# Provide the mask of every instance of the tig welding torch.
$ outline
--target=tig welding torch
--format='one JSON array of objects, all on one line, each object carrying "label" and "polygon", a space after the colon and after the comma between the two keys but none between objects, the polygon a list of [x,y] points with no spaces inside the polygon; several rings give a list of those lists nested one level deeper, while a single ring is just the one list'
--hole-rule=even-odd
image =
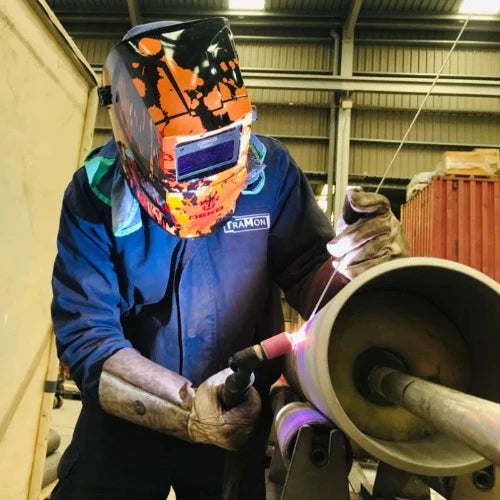
[{"label": "tig welding torch", "polygon": [[297,343],[305,338],[302,329],[299,332],[291,334],[287,332],[283,332],[254,345],[237,352],[229,360],[229,366],[234,372],[226,378],[221,397],[224,407],[229,408],[235,407],[246,400],[248,393],[254,382],[255,377],[253,372],[263,361],[274,359],[291,351]]}]

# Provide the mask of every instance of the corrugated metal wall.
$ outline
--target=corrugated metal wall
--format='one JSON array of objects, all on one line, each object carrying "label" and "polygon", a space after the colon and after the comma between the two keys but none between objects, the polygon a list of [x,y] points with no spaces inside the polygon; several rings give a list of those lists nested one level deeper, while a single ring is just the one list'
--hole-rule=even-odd
[{"label": "corrugated metal wall", "polygon": [[[466,149],[481,145],[498,146],[500,134],[500,99],[477,97],[473,98],[432,96],[427,102],[425,109],[409,138],[412,142],[404,147],[390,177],[409,178],[416,172],[433,169],[443,151],[449,149]],[[250,97],[259,108],[259,120],[254,127],[257,132],[275,135],[286,144],[305,171],[322,172],[326,170],[329,128],[328,118],[332,97],[328,91],[315,91],[250,89]],[[380,176],[395,150],[423,96],[408,95],[355,93],[353,97],[354,106],[352,117],[350,172],[357,175]],[[354,53],[354,74],[372,75],[383,74],[430,75],[437,71],[450,47],[450,40],[436,41],[439,33],[415,34],[360,31]],[[252,39],[246,36],[236,41],[243,69],[259,69],[278,72],[299,71],[306,73],[332,73],[334,65],[333,41],[284,41],[282,34],[274,40]],[[500,76],[500,47],[482,46],[479,42],[478,46],[458,46],[444,74],[473,78],[482,77],[494,78]],[[76,38],[77,43],[88,60],[97,65],[102,64],[107,52],[119,39]],[[109,136],[109,123],[105,114],[101,113],[94,142],[100,144]],[[422,39],[422,45],[418,45],[418,38]],[[403,35],[407,40],[399,40]]]},{"label": "corrugated metal wall", "polygon": [[[467,144],[481,143],[486,144],[495,144],[499,138],[499,132],[498,128],[500,117],[494,114],[485,114],[479,117],[477,113],[465,113],[423,112],[419,117],[408,137],[408,141],[426,142],[430,143]],[[414,116],[414,111],[400,111],[376,109],[372,110],[357,109],[352,125],[352,138],[377,138],[383,140],[401,139],[401,132],[407,128]]]},{"label": "corrugated metal wall", "polygon": [[324,72],[331,73],[333,70],[333,40],[329,43],[314,43],[310,42],[292,43],[283,41],[263,42],[256,42],[240,41],[236,40],[240,63],[243,68],[255,68],[264,69],[267,71],[276,70],[287,71],[299,70],[305,72]]},{"label": "corrugated metal wall", "polygon": [[[409,178],[419,171],[433,170],[443,151],[451,149],[469,149],[482,145],[498,146],[500,142],[500,98],[441,96],[431,96],[408,139],[410,143],[404,146],[389,176]],[[356,93],[354,97],[350,167],[351,173],[380,176],[389,162],[423,98],[417,95]],[[353,74],[380,75],[385,74],[411,76],[434,75],[439,69],[450,48],[451,40],[436,41],[438,34],[419,35],[425,45],[419,46],[415,34],[392,34],[389,43],[379,39],[385,34],[365,32],[355,46]],[[442,74],[458,78],[498,77],[500,73],[500,48],[457,46]],[[398,41],[397,36],[406,38]]]},{"label": "corrugated metal wall", "polygon": [[258,133],[272,135],[279,139],[290,151],[297,162],[305,172],[325,172],[326,158],[328,147],[329,110],[325,108],[312,108],[292,106],[279,106],[259,105],[258,110],[258,119],[253,128]]},{"label": "corrugated metal wall", "polygon": [[[357,43],[354,60],[354,73],[360,72],[367,73],[416,73],[433,74],[437,73],[450,49],[449,45],[443,46],[398,46],[393,43],[389,45],[381,44],[374,45],[372,41],[368,42]],[[488,76],[494,77],[500,75],[500,60],[498,48],[476,47],[465,47],[457,46],[450,58],[444,71],[443,76],[449,75],[472,76],[470,77]]]},{"label": "corrugated metal wall", "polygon": [[[379,32],[365,32],[355,45],[353,74],[372,76],[386,74],[396,74],[410,76],[423,75],[432,76],[436,74],[450,48],[451,40],[447,39],[439,41],[440,33],[428,33],[424,39],[421,33],[412,33],[404,39],[397,39],[393,33],[385,44]],[[500,77],[500,47],[480,47],[457,46],[443,73],[443,77],[450,76],[458,78]],[[500,113],[500,99],[494,98],[442,96],[430,96],[425,108],[434,110],[465,111]],[[382,107],[390,109],[417,109],[423,97],[414,95],[377,94],[356,93],[354,104],[358,107]],[[419,37],[421,43],[427,45],[417,46]],[[412,45],[408,45],[410,36]]]},{"label": "corrugated metal wall", "polygon": [[120,41],[120,38],[106,38],[84,37],[76,37],[75,40],[80,49],[90,63],[95,66],[99,66],[103,64],[108,53],[113,46]]},{"label": "corrugated metal wall", "polygon": [[[390,161],[398,145],[378,144],[362,144],[352,141],[350,153],[350,173],[355,175],[381,177]],[[420,147],[406,146],[400,152],[398,157],[391,170],[389,177],[410,179],[415,173],[425,171],[432,171],[437,163],[443,151],[443,148],[431,147]]]},{"label": "corrugated metal wall", "polygon": [[[430,112],[422,113],[412,130],[391,172],[390,177],[410,178],[415,174],[422,171],[433,171],[443,151],[457,149],[471,149],[477,145],[494,146],[499,144],[500,117],[496,114]],[[351,140],[350,170],[354,175],[381,176],[391,158],[416,111],[399,111],[373,108],[371,109],[356,109],[353,113]]]},{"label": "corrugated metal wall", "polygon": [[[425,105],[426,110],[455,112],[460,111],[478,113],[492,113],[496,114],[500,113],[500,98],[476,97],[446,96],[431,96],[428,99]],[[424,96],[420,95],[366,93],[355,93],[353,101],[355,109],[370,108],[412,110],[415,112]]]}]

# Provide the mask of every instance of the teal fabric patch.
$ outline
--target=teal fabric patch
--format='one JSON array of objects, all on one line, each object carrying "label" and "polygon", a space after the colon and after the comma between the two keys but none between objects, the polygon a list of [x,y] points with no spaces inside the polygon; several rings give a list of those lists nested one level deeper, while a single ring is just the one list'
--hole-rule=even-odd
[{"label": "teal fabric patch", "polygon": [[265,184],[265,173],[263,169],[259,174],[259,175],[258,179],[244,189],[242,190],[242,194],[245,195],[255,195],[259,193],[261,191]]},{"label": "teal fabric patch", "polygon": [[264,161],[267,151],[265,145],[253,134],[251,134],[248,161],[248,177],[247,182],[242,191],[242,195],[254,195],[259,193],[262,189],[265,183],[265,171],[266,165]]},{"label": "teal fabric patch", "polygon": [[107,158],[99,156],[88,159],[86,159],[84,165],[90,187],[93,193],[102,201],[107,205],[111,207],[111,198],[102,192],[100,188],[100,182],[104,176],[114,164],[115,160],[111,158]]},{"label": "teal fabric patch", "polygon": [[257,160],[261,163],[264,161],[267,151],[266,147],[265,146],[256,135],[252,134],[251,133],[250,144],[250,150]]},{"label": "teal fabric patch", "polygon": [[128,185],[120,168],[115,169],[110,196],[104,193],[102,189],[101,182],[103,178],[116,164],[116,159],[99,156],[92,157],[92,152],[85,161],[84,165],[90,187],[95,196],[96,196],[107,205],[111,207],[112,217],[113,234],[117,237],[122,237],[130,234],[142,228],[142,221],[139,203],[132,194]]},{"label": "teal fabric patch", "polygon": [[117,237],[121,237],[126,236],[142,228],[142,220],[139,202],[135,199],[121,170],[117,169],[114,176],[111,194],[112,220],[113,234]]}]

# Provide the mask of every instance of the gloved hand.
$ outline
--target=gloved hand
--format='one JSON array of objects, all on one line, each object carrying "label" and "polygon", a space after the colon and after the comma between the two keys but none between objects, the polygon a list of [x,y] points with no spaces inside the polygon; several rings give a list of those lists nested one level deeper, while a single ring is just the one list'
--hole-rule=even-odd
[{"label": "gloved hand", "polygon": [[260,415],[261,401],[257,391],[252,387],[246,401],[238,406],[227,410],[222,407],[220,396],[226,377],[233,372],[228,368],[211,376],[196,389],[192,388],[189,380],[149,360],[130,347],[118,351],[104,362],[99,383],[99,402],[106,412],[143,426],[189,441],[214,445],[230,450],[238,450],[251,435]]},{"label": "gloved hand", "polygon": [[348,279],[352,279],[373,266],[400,257],[409,256],[408,244],[400,223],[392,213],[389,200],[382,195],[352,189],[347,192],[342,214],[336,225],[336,236],[327,245],[328,252],[334,257],[333,266]]},{"label": "gloved hand", "polygon": [[223,409],[221,402],[221,394],[225,380],[233,371],[228,368],[210,377],[196,389],[188,423],[188,430],[189,438],[195,442],[215,445],[230,450],[237,450],[250,438],[261,411],[261,401],[258,392],[252,387],[249,392],[247,400],[241,404],[230,409]]}]

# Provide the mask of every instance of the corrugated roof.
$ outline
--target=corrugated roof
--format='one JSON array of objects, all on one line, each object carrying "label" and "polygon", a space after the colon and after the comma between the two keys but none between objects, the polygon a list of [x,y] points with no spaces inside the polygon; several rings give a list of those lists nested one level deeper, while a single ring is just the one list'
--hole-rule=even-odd
[{"label": "corrugated roof", "polygon": [[453,13],[457,13],[462,0],[364,0],[361,13],[368,11],[381,11],[404,12],[437,13],[448,14]]},{"label": "corrugated roof", "polygon": [[47,2],[54,11],[60,10],[71,11],[75,14],[81,12],[127,12],[127,6],[125,1],[121,0],[47,0]]},{"label": "corrugated roof", "polygon": [[228,4],[226,0],[171,0],[167,1],[163,0],[139,0],[139,7],[145,12],[149,12],[157,10],[163,11],[167,10],[172,11],[176,9],[182,9],[183,11],[190,10],[223,10],[227,9]]},{"label": "corrugated roof", "polygon": [[[361,17],[364,13],[383,12],[404,12],[433,13],[450,14],[457,13],[462,0],[364,0],[361,10]],[[266,10],[273,11],[293,11],[297,12],[320,13],[328,12],[333,15],[346,13],[350,4],[350,0],[267,0]],[[156,11],[174,11],[178,9],[186,10],[223,11],[228,9],[228,0],[138,0],[139,9],[144,12],[149,13]],[[62,9],[77,9],[81,12],[89,12],[93,11],[100,12],[106,11],[127,12],[126,2],[122,0],[47,0],[49,5],[55,10]]]}]

